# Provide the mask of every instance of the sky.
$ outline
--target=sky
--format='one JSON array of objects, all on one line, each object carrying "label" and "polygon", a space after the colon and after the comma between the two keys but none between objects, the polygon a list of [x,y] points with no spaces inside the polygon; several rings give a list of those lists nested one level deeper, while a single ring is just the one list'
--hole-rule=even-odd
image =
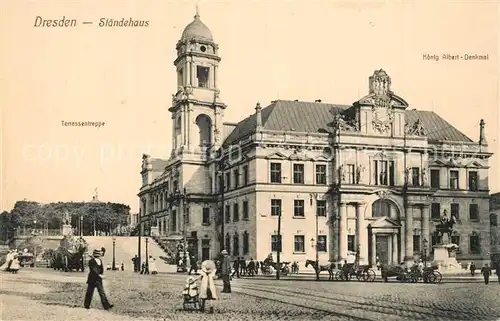
[{"label": "sky", "polygon": [[[1,1],[0,40],[1,170],[0,210],[10,210],[16,201],[25,199],[42,202],[73,201],[89,201],[97,187],[100,200],[128,204],[134,212],[138,210],[142,153],[148,153],[155,157],[166,158],[170,155],[172,126],[169,111],[172,95],[176,91],[175,46],[185,26],[192,21],[197,3],[201,19],[211,30],[222,58],[217,79],[223,101],[228,105],[223,120],[234,122],[253,114],[256,102],[266,106],[274,99],[284,99],[349,104],[368,94],[368,78],[377,69],[384,68],[391,78],[393,91],[408,102],[411,108],[434,111],[475,141],[479,138],[479,122],[482,117],[486,122],[486,137],[491,152],[498,153],[499,98],[498,1],[393,1],[375,0],[341,1],[300,0],[248,1],[243,0],[193,1],[139,0],[117,1],[35,1]],[[147,28],[99,28],[100,18],[149,20]],[[423,54],[449,54],[488,54],[487,61],[423,60]],[[78,19],[75,28],[49,28],[33,27],[37,16],[47,19]],[[490,165],[490,190],[500,192],[499,156],[493,155]],[[98,121],[106,124],[98,128],[62,126],[62,121]],[[94,21],[89,26],[82,21]]]}]

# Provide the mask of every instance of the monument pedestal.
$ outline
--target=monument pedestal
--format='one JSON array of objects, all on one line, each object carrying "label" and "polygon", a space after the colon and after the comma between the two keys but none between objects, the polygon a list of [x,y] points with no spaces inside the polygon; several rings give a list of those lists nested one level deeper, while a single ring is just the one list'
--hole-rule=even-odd
[{"label": "monument pedestal", "polygon": [[461,265],[457,261],[455,255],[458,246],[454,244],[448,244],[446,245],[438,245],[434,246],[434,258],[433,262],[439,266],[438,271],[444,274],[454,274],[467,273],[467,270],[463,269]]},{"label": "monument pedestal", "polygon": [[69,235],[72,234],[72,226],[67,224],[64,224],[62,230],[63,236]]}]

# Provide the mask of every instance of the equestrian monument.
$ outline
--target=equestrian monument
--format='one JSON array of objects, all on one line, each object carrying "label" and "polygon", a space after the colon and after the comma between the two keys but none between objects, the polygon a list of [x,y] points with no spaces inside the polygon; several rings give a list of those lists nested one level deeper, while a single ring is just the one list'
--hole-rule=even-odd
[{"label": "equestrian monument", "polygon": [[439,271],[442,273],[460,273],[465,271],[456,259],[456,252],[459,248],[459,245],[451,243],[451,237],[454,230],[453,227],[456,223],[456,219],[454,216],[448,217],[446,209],[439,223],[436,227],[435,236],[436,236],[437,244],[433,246],[434,250],[434,257],[433,261],[439,266]]}]

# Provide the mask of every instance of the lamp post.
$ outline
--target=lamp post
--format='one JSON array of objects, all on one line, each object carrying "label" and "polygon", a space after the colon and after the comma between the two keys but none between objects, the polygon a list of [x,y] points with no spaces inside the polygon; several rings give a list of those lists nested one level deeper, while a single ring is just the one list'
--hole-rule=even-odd
[{"label": "lamp post", "polygon": [[82,238],[83,234],[83,215],[81,215],[80,218],[80,235]]},{"label": "lamp post", "polygon": [[37,224],[37,220],[35,220],[33,221],[34,225],[34,229],[33,231],[34,233],[32,234],[36,234]]},{"label": "lamp post", "polygon": [[318,246],[319,242],[318,241],[318,236],[316,232],[316,240],[313,236],[310,241],[311,243],[311,248],[315,248],[315,259],[316,267],[315,272],[316,276],[316,280],[319,281],[319,255]]},{"label": "lamp post", "polygon": [[148,246],[148,237],[145,237],[145,243],[146,259],[146,271],[150,272],[149,271],[149,263]]},{"label": "lamp post", "polygon": [[113,236],[112,238],[112,242],[113,248],[112,246],[113,251],[112,264],[112,269],[113,271],[116,270],[115,253],[116,236]]},{"label": "lamp post", "polygon": [[278,225],[277,229],[278,241],[277,261],[276,272],[276,280],[279,280],[280,278],[281,267],[280,258],[280,254],[282,250],[282,244],[281,225],[281,221],[282,213],[283,212],[279,211],[278,220]]},{"label": "lamp post", "polygon": [[[33,256],[34,254],[33,258],[34,262],[33,263],[34,267],[37,267],[36,260],[37,262],[36,258],[37,256],[36,249],[36,244],[34,244],[33,247],[33,252],[34,250]],[[33,236],[36,236],[36,232],[37,222],[36,220],[33,221],[35,228],[34,226],[34,231]]]}]

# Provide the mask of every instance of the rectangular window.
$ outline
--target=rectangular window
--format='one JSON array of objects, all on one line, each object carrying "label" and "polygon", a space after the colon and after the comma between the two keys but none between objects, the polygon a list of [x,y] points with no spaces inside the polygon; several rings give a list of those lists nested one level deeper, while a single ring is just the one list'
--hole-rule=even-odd
[{"label": "rectangular window", "polygon": [[418,255],[421,251],[421,240],[420,235],[413,235],[413,249],[414,253],[418,253]]},{"label": "rectangular window", "polygon": [[440,170],[438,169],[432,169],[431,172],[431,178],[430,176],[431,184],[431,188],[439,189],[440,187]]},{"label": "rectangular window", "polygon": [[469,190],[473,191],[477,191],[478,189],[478,173],[474,171],[470,171],[472,172],[469,172],[469,178],[468,180]]},{"label": "rectangular window", "polygon": [[202,224],[205,225],[210,225],[210,208],[206,207],[204,209],[203,207],[202,218]]},{"label": "rectangular window", "polygon": [[218,189],[219,193],[222,193],[225,188],[224,184],[223,175],[218,175]]},{"label": "rectangular window", "polygon": [[225,214],[224,212],[225,218],[225,222],[228,223],[230,222],[231,213],[230,212],[230,205],[226,205],[225,208]]},{"label": "rectangular window", "polygon": [[386,185],[394,186],[394,161],[388,161],[376,160],[373,162],[374,174],[374,179],[375,185],[383,185],[388,186]]},{"label": "rectangular window", "polygon": [[176,232],[177,230],[177,211],[175,210],[172,211],[171,227],[171,231]]},{"label": "rectangular window", "polygon": [[248,166],[246,165],[244,166],[243,167],[243,182],[244,186],[248,185],[248,179],[249,181],[248,173],[249,175],[248,170]]},{"label": "rectangular window", "polygon": [[209,72],[209,67],[197,66],[197,73],[198,87],[204,88],[208,88]]},{"label": "rectangular window", "polygon": [[226,173],[225,174],[225,183],[224,181],[226,191],[230,190],[231,188],[231,174],[232,173],[228,172]]},{"label": "rectangular window", "polygon": [[274,252],[281,252],[281,235],[272,235],[271,238],[271,251]]},{"label": "rectangular window", "polygon": [[324,200],[317,200],[316,203],[316,214],[317,216],[326,217],[326,201]]},{"label": "rectangular window", "polygon": [[327,252],[327,236],[325,235],[318,235],[318,240],[317,245],[319,253],[320,252]]},{"label": "rectangular window", "polygon": [[272,199],[271,202],[271,216],[279,216],[281,213],[282,204],[282,200],[280,199]]},{"label": "rectangular window", "polygon": [[431,206],[431,219],[437,219],[439,220],[441,215],[440,212],[440,203],[432,203]]},{"label": "rectangular window", "polygon": [[243,220],[248,220],[249,218],[249,212],[248,201],[243,201]]},{"label": "rectangular window", "polygon": [[249,234],[246,232],[244,232],[243,235],[243,255],[248,255],[249,251]]},{"label": "rectangular window", "polygon": [[235,169],[233,173],[234,184],[235,188],[239,187],[239,178],[240,174],[239,173],[239,169]]},{"label": "rectangular window", "polygon": [[234,204],[233,205],[233,222],[238,222],[239,220],[239,205],[240,204],[236,203]]},{"label": "rectangular window", "polygon": [[478,204],[470,204],[469,207],[469,219],[472,221],[478,221],[479,219],[479,215]]},{"label": "rectangular window", "polygon": [[233,237],[233,254],[234,256],[238,256],[239,254],[239,238],[238,234],[235,234]]},{"label": "rectangular window", "polygon": [[459,189],[459,172],[455,170],[450,170],[449,184],[449,188],[454,190]]},{"label": "rectangular window", "polygon": [[185,210],[185,223],[188,224],[189,224],[190,220],[190,211],[188,206]]},{"label": "rectangular window", "polygon": [[294,200],[294,217],[304,217],[304,200]]},{"label": "rectangular window", "polygon": [[293,182],[296,184],[304,184],[304,165],[302,164],[293,164]]},{"label": "rectangular window", "polygon": [[357,251],[356,250],[355,241],[355,235],[348,235],[347,238],[348,251],[353,252]]},{"label": "rectangular window", "polygon": [[457,253],[460,253],[460,240],[460,236],[456,235],[452,235],[454,236],[451,236],[451,243],[454,244],[458,245],[459,247],[457,250]]},{"label": "rectangular window", "polygon": [[325,185],[327,184],[326,175],[326,165],[316,165],[316,184],[321,185]]},{"label": "rectangular window", "polygon": [[460,218],[459,213],[459,204],[457,203],[451,203],[450,213],[451,211],[450,215],[456,217],[454,218],[458,219]]},{"label": "rectangular window", "polygon": [[231,253],[231,239],[229,235],[230,234],[226,234],[225,239],[225,250],[229,253]]},{"label": "rectangular window", "polygon": [[471,235],[469,241],[469,245],[470,253],[473,254],[480,254],[481,252],[480,242],[479,237],[478,235]]},{"label": "rectangular window", "polygon": [[270,166],[270,175],[271,183],[281,183],[282,181],[281,167],[281,163],[271,163]]},{"label": "rectangular window", "polygon": [[353,164],[347,164],[346,172],[346,176],[345,180],[347,184],[355,184],[355,165]]},{"label": "rectangular window", "polygon": [[294,252],[297,253],[304,253],[305,251],[305,237],[302,235],[295,235],[294,238]]},{"label": "rectangular window", "polygon": [[412,179],[411,184],[415,187],[420,186],[420,168],[418,167],[412,167],[411,170]]}]

